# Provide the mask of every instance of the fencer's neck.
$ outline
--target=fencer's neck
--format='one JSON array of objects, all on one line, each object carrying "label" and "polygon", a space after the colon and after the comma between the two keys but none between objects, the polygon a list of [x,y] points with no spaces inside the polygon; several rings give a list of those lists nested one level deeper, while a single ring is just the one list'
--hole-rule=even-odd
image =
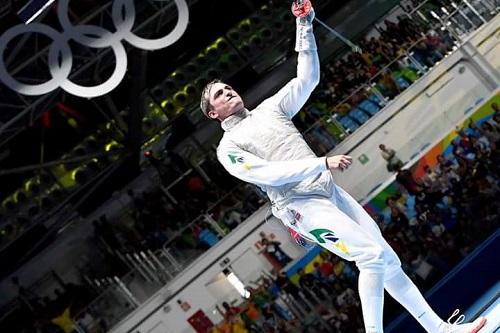
[{"label": "fencer's neck", "polygon": [[224,119],[221,123],[221,127],[222,127],[224,131],[229,131],[249,115],[251,113],[245,108],[243,108],[243,109],[235,113]]}]

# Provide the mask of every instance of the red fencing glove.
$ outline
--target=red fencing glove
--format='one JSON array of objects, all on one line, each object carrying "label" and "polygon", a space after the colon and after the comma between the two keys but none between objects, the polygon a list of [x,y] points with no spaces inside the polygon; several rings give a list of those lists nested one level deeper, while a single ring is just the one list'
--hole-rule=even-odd
[{"label": "red fencing glove", "polygon": [[299,18],[303,18],[309,15],[312,9],[312,6],[310,0],[302,0],[302,2],[299,6],[295,0],[292,4],[292,6],[291,10],[294,16],[298,17]]}]

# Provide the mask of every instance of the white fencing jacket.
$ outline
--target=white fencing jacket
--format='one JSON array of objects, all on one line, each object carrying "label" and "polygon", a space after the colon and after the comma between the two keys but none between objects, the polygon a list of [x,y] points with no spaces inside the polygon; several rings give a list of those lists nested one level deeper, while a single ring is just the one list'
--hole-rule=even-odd
[{"label": "white fencing jacket", "polygon": [[332,197],[334,185],[332,176],[326,165],[326,157],[316,157],[292,122],[292,118],[303,106],[318,83],[320,78],[319,60],[311,22],[297,19],[297,26],[295,50],[298,54],[297,76],[290,81],[273,96],[265,100],[252,111],[245,109],[225,119],[221,125],[225,132],[217,149],[217,158],[229,173],[242,180],[256,185],[266,192],[272,203],[281,208],[295,198],[310,196]]}]

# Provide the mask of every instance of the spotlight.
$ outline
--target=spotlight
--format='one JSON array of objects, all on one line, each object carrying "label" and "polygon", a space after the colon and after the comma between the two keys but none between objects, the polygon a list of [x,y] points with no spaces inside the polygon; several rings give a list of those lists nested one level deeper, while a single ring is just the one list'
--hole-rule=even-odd
[{"label": "spotlight", "polygon": [[45,9],[56,1],[54,0],[29,0],[27,4],[20,9],[17,13],[21,20],[27,24],[28,24],[38,17],[43,11]]},{"label": "spotlight", "polygon": [[241,296],[247,299],[251,296],[250,295],[249,291],[245,288],[245,286],[235,273],[226,268],[227,269],[224,269],[223,273],[226,277],[228,281],[237,291]]}]

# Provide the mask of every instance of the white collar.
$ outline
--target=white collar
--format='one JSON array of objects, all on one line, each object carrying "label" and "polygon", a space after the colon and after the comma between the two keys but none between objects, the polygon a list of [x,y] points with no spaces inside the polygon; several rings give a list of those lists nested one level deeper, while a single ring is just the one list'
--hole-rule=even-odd
[{"label": "white collar", "polygon": [[224,131],[229,131],[238,124],[244,119],[250,115],[250,111],[249,111],[245,108],[228,117],[221,122],[221,126]]}]

